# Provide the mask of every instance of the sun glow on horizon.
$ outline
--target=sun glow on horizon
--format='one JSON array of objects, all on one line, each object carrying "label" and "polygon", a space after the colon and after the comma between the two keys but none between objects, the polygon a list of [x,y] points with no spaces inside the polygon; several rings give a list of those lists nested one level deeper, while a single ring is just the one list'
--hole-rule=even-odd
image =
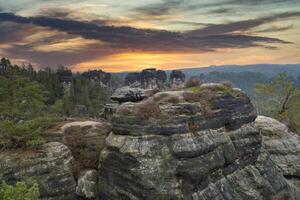
[{"label": "sun glow on horizon", "polygon": [[283,58],[281,50],[275,53],[274,50],[269,50],[270,54],[266,49],[260,49],[252,48],[254,49],[249,49],[239,50],[241,49],[231,50],[225,49],[213,52],[195,53],[184,53],[180,52],[176,53],[154,52],[129,52],[116,54],[85,62],[80,63],[72,67],[72,70],[80,72],[95,69],[101,69],[108,72],[139,71],[146,68],[154,68],[166,70],[185,68],[207,67],[213,65],[226,65],[235,64],[242,65],[262,63],[285,64],[294,64],[300,63],[299,57],[296,52],[291,52],[290,58],[290,62],[288,63]]}]

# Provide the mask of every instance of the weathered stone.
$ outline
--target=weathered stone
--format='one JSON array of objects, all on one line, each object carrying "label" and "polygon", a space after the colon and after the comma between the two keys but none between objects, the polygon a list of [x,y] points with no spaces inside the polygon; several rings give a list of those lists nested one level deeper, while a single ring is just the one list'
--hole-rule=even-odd
[{"label": "weathered stone", "polygon": [[81,76],[85,77],[85,78],[100,84],[100,85],[109,87],[110,85],[111,87],[111,74],[109,73],[107,73],[101,70],[90,70],[81,74],[83,75]]},{"label": "weathered stone", "polygon": [[76,183],[72,173],[74,160],[71,152],[66,145],[56,142],[52,142],[44,145],[41,150],[37,152],[29,151],[25,151],[1,152],[0,157],[0,178],[9,184],[14,184],[18,181],[24,181],[29,184],[37,182],[39,186],[40,194],[41,199],[54,200],[72,200],[76,199],[75,192]]},{"label": "weathered stone", "polygon": [[268,117],[262,116],[258,116],[254,124],[260,129],[262,134],[263,142],[267,151],[271,154],[271,158],[280,168],[282,170],[285,177],[289,182],[294,184],[298,189],[300,193],[300,136],[294,133],[290,132],[286,126],[278,121],[274,119]]},{"label": "weathered stone", "polygon": [[63,143],[67,145],[70,149],[75,159],[75,163],[76,171],[75,176],[78,176],[83,169],[96,169],[98,162],[99,154],[105,145],[105,139],[110,132],[111,128],[110,124],[105,122],[87,121],[77,121],[75,122],[67,123],[61,128],[63,133]]},{"label": "weathered stone", "polygon": [[173,70],[170,75],[170,81],[171,87],[180,87],[184,85],[185,81],[185,75],[182,71],[178,70]]},{"label": "weathered stone", "polygon": [[[204,105],[202,99],[198,102],[185,102],[185,92],[175,92],[159,93],[141,102],[121,105],[112,120],[113,126],[113,132],[106,139],[107,147],[100,153],[99,174],[99,196],[103,199],[132,199],[136,200],[169,199],[227,200],[236,199],[297,199],[293,189],[265,150],[260,133],[254,123],[257,114],[248,98],[239,90],[223,91],[215,90],[215,85],[204,85],[205,89],[211,89],[214,94],[214,98],[206,101]],[[209,114],[203,111],[203,106],[207,106],[211,109]]]},{"label": "weathered stone", "polygon": [[112,100],[117,101],[121,103],[126,102],[135,102],[140,101],[152,95],[156,92],[155,91],[151,89],[134,88],[126,86],[127,87],[124,87],[117,89],[111,97]]},{"label": "weathered stone", "polygon": [[148,68],[150,69],[145,69],[140,72],[141,73],[136,72],[127,74],[127,75],[125,78],[125,85],[133,87],[131,86],[135,85],[135,87],[140,87],[144,89],[150,89],[163,88],[164,86],[165,81],[166,83],[167,77],[166,72],[161,70],[157,70],[154,68]]},{"label": "weathered stone", "polygon": [[81,172],[81,173],[78,179],[76,190],[76,194],[81,197],[88,199],[91,199],[96,197],[97,193],[97,186],[98,182],[97,177],[97,171],[95,170],[88,170]]}]

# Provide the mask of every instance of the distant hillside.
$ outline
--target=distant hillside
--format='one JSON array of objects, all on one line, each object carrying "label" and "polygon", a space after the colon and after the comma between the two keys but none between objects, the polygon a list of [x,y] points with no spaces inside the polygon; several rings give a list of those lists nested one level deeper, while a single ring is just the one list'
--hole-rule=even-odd
[{"label": "distant hillside", "polygon": [[237,73],[242,72],[258,72],[270,77],[275,76],[281,72],[286,72],[290,75],[296,77],[300,76],[300,64],[288,64],[284,65],[272,64],[257,64],[253,65],[234,65],[214,66],[198,68],[181,69],[186,75],[188,77],[201,75],[199,74],[205,74],[209,73],[213,71],[224,72],[233,72]]}]

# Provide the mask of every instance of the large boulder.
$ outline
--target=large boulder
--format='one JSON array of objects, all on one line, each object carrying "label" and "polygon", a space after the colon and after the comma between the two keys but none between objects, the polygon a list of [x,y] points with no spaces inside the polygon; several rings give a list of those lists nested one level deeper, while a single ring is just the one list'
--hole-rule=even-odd
[{"label": "large boulder", "polygon": [[264,149],[260,133],[254,124],[256,113],[247,96],[241,91],[219,85],[211,86],[202,87],[192,91],[179,91],[158,93],[144,101],[137,103],[127,103],[120,106],[112,118],[113,131],[106,139],[107,145],[100,155],[99,170],[99,197],[103,199],[129,199],[133,200],[172,199],[226,200],[255,199],[296,199],[292,190],[281,172]]},{"label": "large boulder", "polygon": [[40,199],[55,200],[72,200],[76,199],[75,192],[76,182],[73,176],[73,164],[74,160],[71,152],[68,147],[58,142],[53,142],[43,145],[40,151],[29,151],[20,150],[1,152],[0,155],[0,181],[3,180],[9,184],[14,184],[18,181],[24,181],[29,184],[33,184],[35,181],[39,185],[40,195]]},{"label": "large boulder", "polygon": [[89,169],[97,169],[99,155],[105,145],[105,140],[107,136],[110,132],[111,128],[110,124],[106,122],[88,121],[76,121],[65,124],[61,129],[63,134],[62,142],[69,147],[75,159],[75,176],[78,177],[81,173],[82,170]]},{"label": "large boulder", "polygon": [[258,116],[255,122],[255,124],[261,131],[263,142],[266,149],[270,154],[272,159],[280,168],[282,170],[285,177],[291,183],[295,185],[300,190],[300,136],[295,133],[289,131],[287,126],[274,119],[268,117],[262,116]]},{"label": "large boulder", "polygon": [[111,97],[112,100],[114,101],[118,101],[119,103],[130,102],[137,102],[142,100],[152,95],[156,91],[152,89],[145,89],[133,87],[125,86],[126,87],[119,88],[115,91]]}]

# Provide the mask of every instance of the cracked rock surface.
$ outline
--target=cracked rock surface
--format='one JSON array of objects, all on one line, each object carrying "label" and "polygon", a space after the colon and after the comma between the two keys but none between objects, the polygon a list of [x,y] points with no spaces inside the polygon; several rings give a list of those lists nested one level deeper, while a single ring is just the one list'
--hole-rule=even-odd
[{"label": "cracked rock surface", "polygon": [[157,93],[152,97],[139,103],[132,103],[121,105],[112,120],[113,131],[106,139],[106,148],[101,152],[98,172],[99,184],[99,194],[101,199],[123,199],[138,200],[169,199],[217,200],[264,199],[297,199],[296,194],[291,186],[286,180],[281,171],[274,163],[269,153],[265,150],[259,130],[254,122],[256,114],[249,99],[239,90],[224,91],[210,86],[202,86],[211,93],[205,93],[206,101],[190,100],[196,97],[179,91]]}]

